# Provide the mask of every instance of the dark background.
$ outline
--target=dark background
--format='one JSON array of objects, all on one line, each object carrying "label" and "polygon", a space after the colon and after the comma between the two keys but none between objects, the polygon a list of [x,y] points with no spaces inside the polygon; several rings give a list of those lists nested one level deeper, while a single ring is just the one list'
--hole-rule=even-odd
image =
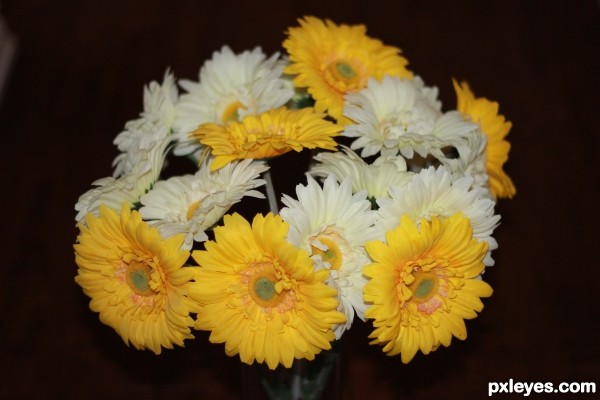
[{"label": "dark background", "polygon": [[[425,356],[419,355],[407,366],[397,357],[386,357],[378,347],[368,345],[368,326],[359,323],[346,335],[343,368],[343,399],[469,399],[486,397],[488,381],[596,382],[600,386],[598,211],[598,137],[600,133],[599,90],[600,13],[597,1],[413,1],[292,1],[179,1],[137,0],[73,1],[3,0],[1,10],[19,41],[18,55],[0,107],[0,136],[4,143],[2,151],[0,309],[0,397],[4,399],[34,398],[157,398],[232,399],[241,398],[240,361],[226,356],[221,345],[210,345],[203,331],[183,349],[164,352],[161,356],[130,349],[88,309],[88,300],[73,280],[76,270],[72,246],[76,238],[74,203],[95,179],[112,174],[111,163],[117,152],[111,141],[129,119],[134,119],[142,109],[142,86],[153,80],[160,80],[168,67],[177,77],[196,80],[200,65],[225,43],[238,52],[260,45],[267,54],[280,50],[286,28],[306,13],[350,24],[365,23],[370,35],[402,49],[412,69],[429,84],[438,86],[445,110],[455,107],[451,78],[467,79],[477,95],[499,101],[501,111],[514,125],[508,137],[513,146],[506,169],[517,185],[518,195],[497,205],[503,220],[495,235],[500,247],[495,252],[496,265],[485,274],[495,291],[478,319],[467,322],[469,338]],[[275,183],[289,192],[300,177],[289,177],[286,165],[275,170]]]}]

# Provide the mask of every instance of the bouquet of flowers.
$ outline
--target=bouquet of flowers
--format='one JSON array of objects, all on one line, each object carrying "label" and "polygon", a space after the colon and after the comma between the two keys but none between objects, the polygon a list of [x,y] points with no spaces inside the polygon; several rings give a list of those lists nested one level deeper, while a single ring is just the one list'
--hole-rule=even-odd
[{"label": "bouquet of flowers", "polygon": [[[209,330],[211,343],[224,343],[226,355],[237,356],[245,363],[264,363],[271,369],[290,366],[298,359],[311,360],[341,338],[357,318],[374,325],[369,338],[390,356],[397,355],[407,364],[419,350],[425,354],[466,336],[465,319],[475,318],[493,289],[482,278],[485,268],[494,265],[491,252],[498,247],[492,235],[501,217],[494,213],[496,199],[513,197],[516,188],[503,170],[511,146],[505,139],[512,125],[498,112],[498,103],[474,95],[467,83],[455,81],[457,108],[443,112],[437,90],[411,71],[400,50],[367,35],[364,25],[349,26],[308,16],[287,30],[283,46],[285,53],[266,56],[259,47],[237,54],[225,45],[201,66],[198,81],[179,80],[168,70],[162,82],[152,82],[144,90],[144,108],[138,119],[127,122],[114,141],[120,152],[113,162],[114,175],[96,180],[75,206],[79,232],[74,248],[78,271],[75,280],[91,299],[90,308],[128,344],[157,353],[193,338],[193,330]],[[308,148],[312,159],[295,193],[278,195],[270,176],[270,159]],[[268,199],[269,213],[246,216],[230,208],[248,197]],[[165,167],[170,157],[189,157],[190,174],[166,176]]]}]

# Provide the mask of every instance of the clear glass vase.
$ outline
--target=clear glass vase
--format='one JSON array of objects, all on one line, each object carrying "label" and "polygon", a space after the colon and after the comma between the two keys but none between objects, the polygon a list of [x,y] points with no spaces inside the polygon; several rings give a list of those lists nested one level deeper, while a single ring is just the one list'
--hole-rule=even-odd
[{"label": "clear glass vase", "polygon": [[243,386],[244,398],[250,399],[265,398],[272,400],[317,400],[325,398],[330,399],[341,399],[341,344],[335,341],[331,350],[322,352],[311,361],[304,359],[296,359],[290,369],[280,366],[274,370],[270,370],[265,364],[256,364],[251,367],[253,371],[245,370]]}]

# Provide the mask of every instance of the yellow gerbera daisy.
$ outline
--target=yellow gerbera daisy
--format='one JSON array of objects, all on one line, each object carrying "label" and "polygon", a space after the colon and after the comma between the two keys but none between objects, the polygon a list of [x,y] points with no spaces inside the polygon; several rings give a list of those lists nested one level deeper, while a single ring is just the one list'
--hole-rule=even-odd
[{"label": "yellow gerbera daisy", "polygon": [[162,347],[173,348],[173,343],[182,346],[184,339],[193,338],[191,331],[193,320],[189,314],[195,310],[194,302],[187,297],[187,289],[198,267],[183,267],[189,256],[189,252],[179,250],[185,235],[178,235],[164,241],[156,230],[143,222],[139,213],[124,205],[119,216],[117,212],[105,206],[100,206],[100,217],[87,213],[86,224],[79,224],[80,233],[75,249],[76,262],[79,267],[75,280],[90,298],[90,309],[99,313],[100,320],[115,329],[127,344],[131,343],[136,349],[149,349],[160,355]]},{"label": "yellow gerbera daisy", "polygon": [[193,252],[192,256],[200,265],[197,281],[190,289],[190,295],[202,305],[197,316],[196,329],[211,330],[210,339],[211,343],[225,343],[226,353],[230,356],[238,354],[244,363],[265,362],[273,370],[279,363],[289,368],[295,358],[312,360],[320,352],[331,348],[330,342],[334,340],[333,325],[345,322],[344,315],[335,310],[338,305],[336,290],[324,284],[328,274],[327,270],[314,271],[313,264],[306,251],[297,248],[285,240],[289,226],[279,216],[258,214],[251,224],[238,214],[224,216],[224,226],[215,229],[215,240],[204,243],[206,250]]},{"label": "yellow gerbera daisy", "polygon": [[385,45],[379,40],[367,37],[365,25],[337,25],[329,20],[323,20],[308,16],[299,20],[300,26],[288,28],[288,37],[283,44],[289,54],[291,63],[283,72],[295,75],[294,84],[298,87],[305,87],[315,100],[315,108],[320,112],[326,112],[343,125],[351,121],[342,115],[345,94],[358,91],[366,86],[369,76],[380,80],[386,75],[408,78],[412,78],[412,73],[405,68],[407,60],[400,56],[401,49]]},{"label": "yellow gerbera daisy", "polygon": [[463,319],[473,319],[483,307],[480,297],[489,297],[493,291],[488,284],[476,278],[484,269],[483,259],[487,251],[487,243],[473,239],[469,221],[460,214],[455,215],[442,221],[435,216],[431,221],[421,220],[419,229],[409,217],[402,217],[401,225],[386,234],[386,242],[368,242],[366,248],[374,262],[364,268],[365,275],[371,279],[364,287],[365,301],[373,303],[364,315],[373,320],[375,329],[369,337],[373,339],[372,344],[384,344],[383,351],[390,355],[401,354],[402,363],[408,363],[419,349],[425,354],[437,349],[440,345],[449,346],[453,335],[462,340],[466,338],[466,328]]},{"label": "yellow gerbera daisy", "polygon": [[466,82],[459,83],[453,80],[454,87],[457,95],[457,110],[470,116],[473,121],[480,124],[482,130],[487,137],[486,158],[486,167],[489,177],[491,194],[497,198],[512,198],[516,193],[516,189],[511,179],[503,170],[503,165],[508,159],[508,154],[510,150],[510,143],[504,139],[509,132],[512,126],[511,122],[505,120],[504,116],[499,114],[499,106],[497,102],[493,102],[485,98],[475,98],[474,94]]},{"label": "yellow gerbera daisy", "polygon": [[215,158],[211,166],[211,170],[215,170],[234,160],[250,158],[257,159],[269,158],[280,155],[292,150],[300,151],[304,148],[313,149],[317,147],[330,150],[335,150],[337,144],[333,138],[339,135],[342,127],[324,119],[325,115],[317,112],[312,108],[307,108],[299,110],[289,110],[284,107],[267,111],[259,115],[247,115],[241,122],[233,121],[226,125],[207,123],[202,125],[191,134],[203,144],[210,147]]}]

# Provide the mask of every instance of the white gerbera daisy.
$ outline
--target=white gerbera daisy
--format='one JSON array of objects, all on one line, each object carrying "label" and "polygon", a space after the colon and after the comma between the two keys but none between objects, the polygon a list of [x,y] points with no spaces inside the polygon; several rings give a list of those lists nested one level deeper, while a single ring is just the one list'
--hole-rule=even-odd
[{"label": "white gerbera daisy", "polygon": [[132,169],[129,173],[118,178],[110,177],[103,178],[95,181],[92,185],[96,186],[80,196],[75,206],[77,213],[75,220],[80,223],[85,223],[85,215],[90,212],[99,217],[100,213],[100,206],[104,204],[117,211],[121,210],[123,202],[127,202],[132,205],[139,202],[142,195],[147,192],[158,179],[163,166],[169,142],[168,137],[158,142],[149,150],[139,150],[138,155],[141,161],[132,165]]},{"label": "white gerbera daisy", "polygon": [[143,218],[156,227],[164,238],[168,238],[174,235],[182,233],[186,234],[182,249],[191,249],[194,241],[202,242],[208,239],[205,231],[216,223],[229,209],[232,205],[238,202],[245,196],[264,198],[263,194],[253,189],[265,184],[264,179],[257,179],[262,172],[266,171],[268,167],[265,163],[249,159],[230,163],[216,171],[210,172],[210,164],[212,160],[207,158],[201,165],[199,171],[194,175],[176,176],[164,181],[157,182],[153,188],[141,198],[142,206],[139,211]]},{"label": "white gerbera daisy", "polygon": [[144,111],[140,114],[141,118],[128,123],[126,127],[135,127],[145,123],[148,121],[155,124],[159,123],[163,125],[168,129],[172,129],[176,116],[176,105],[178,101],[178,91],[174,75],[167,70],[161,84],[155,81],[151,82],[148,86],[144,88]]},{"label": "white gerbera daisy", "polygon": [[118,134],[113,142],[121,152],[112,163],[115,168],[113,175],[115,178],[131,172],[134,166],[144,161],[145,154],[170,134],[176,117],[175,106],[178,99],[178,93],[173,74],[166,71],[162,84],[154,81],[144,88],[144,109],[139,118],[126,123],[125,130]]},{"label": "white gerbera daisy", "polygon": [[400,156],[382,156],[377,158],[372,164],[368,164],[357,154],[345,146],[341,146],[344,152],[323,152],[314,156],[314,159],[320,163],[311,168],[310,173],[315,176],[323,177],[324,178],[332,173],[340,183],[346,177],[350,176],[352,180],[352,192],[356,193],[366,189],[369,199],[377,199],[383,197],[389,197],[388,189],[393,186],[402,187],[411,180],[411,173],[407,171],[406,161]]},{"label": "white gerbera daisy", "polygon": [[366,157],[374,155],[379,152],[383,155],[395,155],[399,152],[406,158],[412,159],[415,151],[424,158],[429,152],[431,147],[441,147],[440,141],[434,133],[435,122],[441,115],[439,109],[440,105],[432,97],[433,90],[426,90],[421,80],[403,79],[395,77],[385,76],[381,82],[370,77],[367,87],[359,92],[346,95],[346,103],[343,114],[353,120],[354,124],[347,125],[343,135],[358,138],[352,143],[351,148],[356,150],[362,148],[361,156]]},{"label": "white gerbera daisy", "polygon": [[186,80],[180,81],[180,86],[188,92],[182,95],[177,105],[178,117],[175,124],[175,128],[178,144],[174,154],[189,154],[197,150],[201,145],[194,139],[190,139],[188,135],[203,123],[211,123],[224,124],[231,120],[240,120],[245,116],[250,114],[254,115],[285,105],[294,95],[293,89],[282,78],[282,72],[286,62],[280,59],[278,52],[268,59],[259,47],[236,55],[225,45],[220,52],[215,52],[211,60],[208,60],[200,70],[198,82]]},{"label": "white gerbera daisy", "polygon": [[403,215],[410,217],[417,225],[421,219],[431,220],[432,217],[447,218],[457,213],[461,213],[470,220],[474,238],[488,242],[489,250],[484,260],[486,267],[494,264],[490,252],[498,247],[492,234],[500,219],[500,215],[494,215],[495,202],[489,199],[480,198],[477,191],[471,188],[473,180],[471,176],[454,177],[443,165],[436,169],[432,167],[423,170],[419,173],[414,175],[410,183],[402,187],[390,189],[391,198],[383,198],[377,201],[380,207],[378,211],[379,217],[376,225],[381,232],[386,232],[395,228],[399,225]]},{"label": "white gerbera daisy", "polygon": [[439,159],[445,158],[445,154],[441,150],[448,147],[454,147],[462,158],[465,158],[467,154],[473,151],[472,141],[477,140],[475,136],[483,136],[478,125],[467,120],[460,112],[454,111],[450,111],[443,114],[436,122],[433,133],[440,142],[441,146],[433,149],[430,153]]},{"label": "white gerbera daisy", "polygon": [[[449,140],[449,145],[457,149],[458,157],[447,157],[445,155],[438,157],[441,164],[447,167],[455,178],[461,176],[471,176],[473,179],[472,188],[477,190],[480,197],[485,198],[493,199],[490,189],[486,163],[486,147],[487,137],[477,129],[465,129],[454,137]],[[453,124],[456,127],[465,125]],[[459,132],[462,129],[454,129]]]},{"label": "white gerbera daisy", "polygon": [[113,164],[115,168],[113,172],[113,177],[117,178],[128,175],[135,175],[134,170],[139,174],[152,169],[152,154],[155,153],[154,148],[170,141],[168,131],[166,127],[160,124],[154,125],[147,123],[136,130],[126,130],[119,135],[122,143],[127,142],[128,150],[121,153],[114,159]]},{"label": "white gerbera daisy", "polygon": [[286,206],[280,212],[282,217],[290,226],[287,239],[293,244],[306,250],[314,261],[317,268],[326,268],[331,271],[327,283],[338,290],[339,303],[338,310],[346,315],[346,323],[335,327],[336,338],[340,338],[344,331],[350,328],[355,314],[364,321],[365,305],[362,292],[366,280],[362,273],[362,267],[370,262],[363,244],[377,238],[373,225],[376,219],[376,214],[370,210],[370,204],[364,191],[353,195],[351,189],[351,181],[348,177],[338,185],[333,175],[326,177],[323,188],[309,174],[307,186],[300,185],[296,186],[297,201],[284,194],[282,201]]},{"label": "white gerbera daisy", "polygon": [[438,88],[434,86],[432,87],[426,86],[424,80],[419,76],[413,76],[413,82],[418,90],[420,90],[421,94],[429,105],[439,112],[441,112],[442,104],[438,97],[439,93]]}]

